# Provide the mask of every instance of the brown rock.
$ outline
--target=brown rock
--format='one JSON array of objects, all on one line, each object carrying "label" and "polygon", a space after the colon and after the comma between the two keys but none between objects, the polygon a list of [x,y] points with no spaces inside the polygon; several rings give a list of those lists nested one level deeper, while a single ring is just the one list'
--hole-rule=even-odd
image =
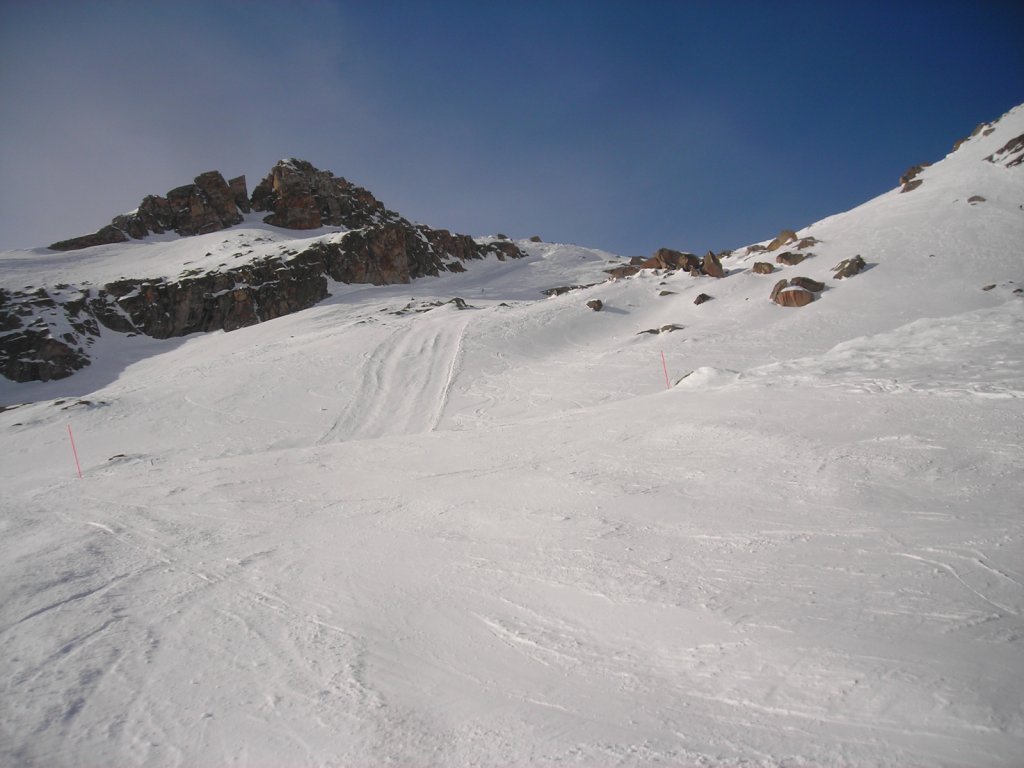
[{"label": "brown rock", "polygon": [[904,184],[901,189],[901,193],[909,192],[914,190],[923,184],[923,180],[917,179],[915,180],[909,181]]},{"label": "brown rock", "polygon": [[752,267],[751,271],[758,274],[771,274],[775,269],[774,265],[767,262],[755,262]]},{"label": "brown rock", "polygon": [[844,260],[831,269],[835,272],[834,279],[844,279],[855,275],[862,271],[866,268],[866,263],[859,254],[849,259]]},{"label": "brown rock", "polygon": [[814,254],[803,254],[786,251],[776,257],[776,263],[789,266],[793,266],[800,263]]},{"label": "brown rock", "polygon": [[695,298],[694,303],[695,305],[699,305],[704,303],[713,299],[713,297],[705,293],[701,293]]},{"label": "brown rock", "polygon": [[717,278],[721,278],[725,276],[725,272],[719,259],[711,250],[704,257],[702,263],[702,270],[706,275]]},{"label": "brown rock", "polygon": [[755,244],[746,247],[747,254],[764,252],[768,250],[766,246],[759,244]]},{"label": "brown rock", "polygon": [[920,185],[921,180],[918,180],[917,183],[907,188],[911,181],[926,168],[932,164],[928,162],[911,166],[899,179],[899,184],[905,188],[901,191],[909,191]]},{"label": "brown rock", "polygon": [[813,236],[801,239],[796,246],[797,249],[800,250],[811,247],[820,243],[820,241]]},{"label": "brown rock", "polygon": [[595,311],[601,311],[603,308],[603,302],[599,299],[594,299],[587,302],[586,306]]},{"label": "brown rock", "polygon": [[701,260],[693,254],[682,252],[667,248],[659,248],[651,258],[641,262],[640,267],[646,269],[664,269],[673,270],[677,269],[688,270],[701,267]]},{"label": "brown rock", "polygon": [[537,235],[536,235],[529,237],[529,242],[535,243],[539,243],[543,242],[541,237]]},{"label": "brown rock", "polygon": [[790,279],[788,284],[791,286],[796,286],[815,293],[823,291],[825,287],[825,284],[807,277],[798,276]]},{"label": "brown rock", "polygon": [[627,265],[605,270],[603,271],[616,279],[628,277],[634,275],[640,271],[640,267]]},{"label": "brown rock", "polygon": [[211,170],[196,177],[193,184],[181,186],[168,192],[166,198],[152,195],[145,198],[136,211],[115,217],[109,225],[92,234],[55,243],[50,246],[54,250],[74,250],[95,245],[124,242],[131,238],[139,239],[151,234],[173,231],[181,235],[192,235],[220,230],[241,222],[242,217],[235,199],[235,194],[219,172]]},{"label": "brown rock", "polygon": [[986,202],[986,198],[980,195],[973,195],[968,198],[967,202],[972,205],[978,203],[982,202]]},{"label": "brown rock", "polygon": [[129,237],[123,230],[111,225],[107,225],[93,234],[81,236],[53,243],[48,247],[53,250],[63,251],[76,250],[94,246],[128,241]]},{"label": "brown rock", "polygon": [[1021,164],[1024,160],[1024,133],[1011,139],[1002,147],[994,153],[985,158],[989,162],[1003,164],[1010,168]]},{"label": "brown rock", "polygon": [[767,247],[767,251],[774,251],[783,246],[798,240],[796,233],[794,231],[783,229],[780,233]]},{"label": "brown rock", "polygon": [[270,212],[263,220],[269,224],[290,229],[313,229],[323,225],[342,226],[354,229],[400,221],[401,217],[385,208],[370,192],[326,171],[321,171],[305,161],[292,158],[280,161],[252,192],[252,210]]},{"label": "brown rock", "polygon": [[770,298],[773,302],[779,293],[788,286],[788,281],[784,279],[779,281],[774,285],[772,290],[770,294]]},{"label": "brown rock", "polygon": [[230,179],[228,183],[234,197],[235,202],[238,208],[244,213],[249,213],[251,210],[247,188],[246,177],[242,175],[237,177]]},{"label": "brown rock", "polygon": [[776,304],[787,307],[802,307],[814,301],[814,293],[799,287],[788,287],[776,293],[773,299]]}]

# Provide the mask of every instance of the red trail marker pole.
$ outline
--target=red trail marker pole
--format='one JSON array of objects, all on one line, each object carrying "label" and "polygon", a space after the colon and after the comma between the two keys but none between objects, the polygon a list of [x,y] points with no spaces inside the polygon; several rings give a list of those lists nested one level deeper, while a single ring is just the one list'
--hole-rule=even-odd
[{"label": "red trail marker pole", "polygon": [[78,473],[78,477],[82,480],[82,472],[80,466],[79,460],[70,424],[67,425],[69,437],[71,444],[74,456],[76,467]]},{"label": "red trail marker pole", "polygon": [[666,389],[671,389],[671,385],[667,368],[667,364],[664,351],[662,351],[661,354],[666,384]]}]

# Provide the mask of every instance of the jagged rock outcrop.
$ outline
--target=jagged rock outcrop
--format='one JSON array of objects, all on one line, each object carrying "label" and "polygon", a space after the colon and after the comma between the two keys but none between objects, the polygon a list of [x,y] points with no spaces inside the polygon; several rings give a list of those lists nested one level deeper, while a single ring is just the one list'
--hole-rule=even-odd
[{"label": "jagged rock outcrop", "polygon": [[63,378],[88,365],[87,345],[100,332],[95,320],[85,309],[86,297],[83,293],[67,298],[63,305],[68,328],[56,338],[43,316],[61,308],[61,304],[41,288],[30,293],[18,292],[13,293],[0,289],[0,374],[13,381],[22,382],[37,380],[44,381]]},{"label": "jagged rock outcrop", "polygon": [[[119,333],[140,333],[160,339],[216,330],[234,330],[310,307],[327,297],[329,281],[379,284],[406,283],[420,277],[464,270],[463,263],[492,255],[501,261],[526,255],[508,239],[477,241],[468,236],[414,224],[386,208],[367,191],[298,159],[280,162],[254,192],[251,208],[270,211],[265,220],[275,226],[306,229],[326,225],[350,229],[313,240],[307,247],[247,262],[231,269],[183,275],[177,280],[132,278],[86,289],[63,286],[51,296],[45,292],[4,292],[0,297],[0,374],[17,381],[60,379],[89,364],[88,349],[103,327]],[[249,209],[244,176],[227,181],[217,171],[197,175],[194,183],[143,200],[137,210],[115,218],[110,225],[92,234],[50,246],[65,251],[171,231],[184,236],[210,233],[242,222],[241,212]]]},{"label": "jagged rock outcrop", "polygon": [[193,183],[173,189],[164,197],[152,195],[145,197],[135,211],[115,217],[110,224],[91,234],[53,243],[49,248],[62,251],[75,250],[97,245],[123,242],[169,231],[185,236],[212,232],[240,223],[242,217],[236,197],[238,190],[244,200],[244,176],[234,180],[234,189],[218,171],[209,171],[196,177]]},{"label": "jagged rock outcrop", "polygon": [[398,214],[388,210],[369,192],[328,171],[321,171],[306,161],[290,158],[278,162],[267,176],[254,188],[251,201],[253,210],[270,212],[263,220],[272,225],[290,229],[308,230],[326,226],[341,226],[353,229],[398,222],[401,218]]}]

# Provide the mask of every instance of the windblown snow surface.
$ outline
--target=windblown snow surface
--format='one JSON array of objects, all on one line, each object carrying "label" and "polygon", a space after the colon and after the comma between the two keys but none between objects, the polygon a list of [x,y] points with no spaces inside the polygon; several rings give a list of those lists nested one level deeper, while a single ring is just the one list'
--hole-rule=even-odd
[{"label": "windblown snow surface", "polygon": [[[800,231],[821,241],[806,262],[764,277],[747,269],[767,255],[736,250],[722,279],[648,273],[548,299],[540,289],[601,281],[614,255],[569,245],[523,243],[528,259],[471,263],[468,272],[388,287],[334,285],[331,298],[311,310],[234,332],[158,341],[104,331],[90,367],[63,382],[0,385],[0,403],[23,405],[0,413],[0,764],[7,766],[160,766],[467,765],[1018,766],[1024,763],[1024,300],[1024,168],[983,160],[1024,129],[1020,107],[925,172],[918,190],[890,193]],[[229,238],[292,238],[251,218],[234,230],[189,239],[160,239],[58,255],[43,251],[5,254],[0,269],[6,288],[151,274],[163,255],[174,275],[185,248],[204,255]],[[808,307],[788,310],[767,301],[774,281],[797,274],[826,281],[828,288]],[[857,253],[870,269],[838,282],[829,268]],[[68,427],[75,437],[84,477],[76,474]],[[669,323],[685,326],[672,333],[638,334]],[[460,296],[471,308],[431,304]]]}]

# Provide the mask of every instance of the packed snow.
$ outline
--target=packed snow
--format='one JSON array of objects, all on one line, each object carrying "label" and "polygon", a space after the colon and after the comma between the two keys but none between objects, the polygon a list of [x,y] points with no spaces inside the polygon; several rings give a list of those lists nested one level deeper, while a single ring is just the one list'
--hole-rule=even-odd
[{"label": "packed snow", "polygon": [[[0,385],[0,419],[0,764],[16,766],[527,765],[1017,766],[1024,755],[1024,293],[1024,169],[984,160],[1024,129],[1024,109],[1018,108],[920,175],[923,185],[909,194],[896,191],[798,231],[819,240],[807,262],[760,276],[747,268],[774,255],[738,250],[724,260],[726,279],[651,273],[605,282],[613,254],[571,245],[523,242],[525,260],[469,262],[467,272],[385,287],[333,284],[331,298],[312,309],[238,331],[159,341],[104,331],[88,368],[63,381]],[[5,288],[176,274],[190,261],[231,258],[236,240],[266,237],[265,250],[289,246],[293,234],[248,220],[238,228],[195,238],[160,238],[59,256],[43,250],[0,256]],[[767,300],[774,281],[798,274],[829,286],[806,308],[782,308]],[[858,253],[869,265],[860,275],[837,282],[830,268]],[[543,289],[591,283],[592,287],[546,299]]]}]

